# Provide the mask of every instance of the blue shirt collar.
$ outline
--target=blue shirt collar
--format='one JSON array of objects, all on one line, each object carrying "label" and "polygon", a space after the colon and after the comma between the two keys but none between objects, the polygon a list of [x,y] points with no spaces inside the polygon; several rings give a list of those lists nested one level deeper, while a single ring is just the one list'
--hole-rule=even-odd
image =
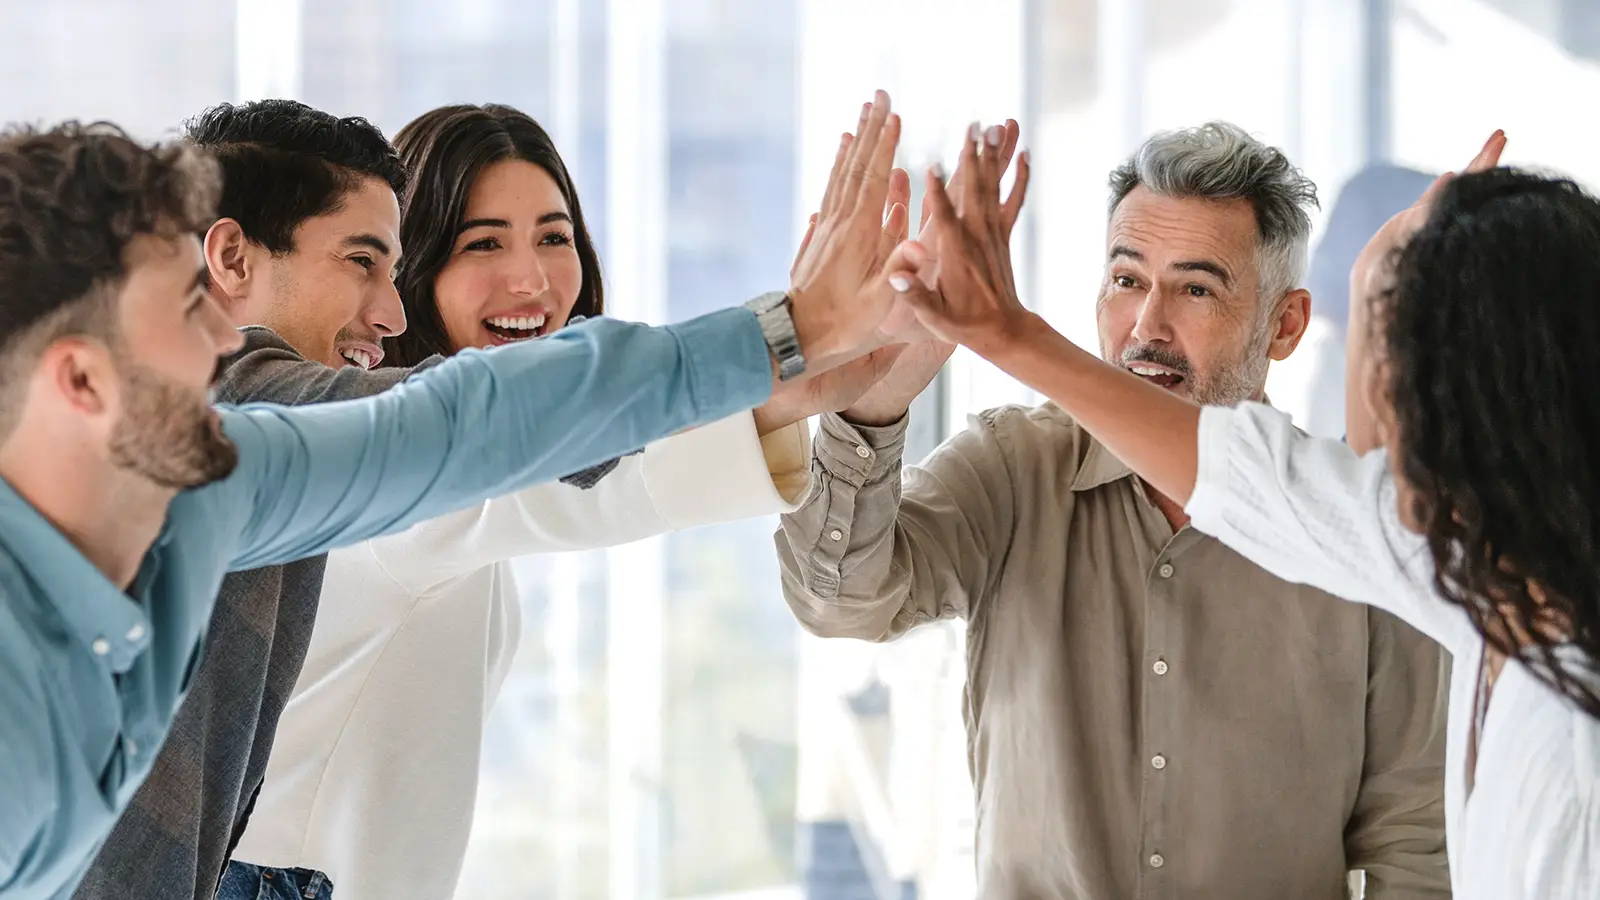
[{"label": "blue shirt collar", "polygon": [[[0,542],[9,550],[19,568],[38,586],[42,595],[89,654],[105,660],[112,673],[124,674],[150,642],[150,621],[138,604],[110,582],[97,568],[4,479],[0,477]],[[135,584],[141,587],[148,585],[157,561],[151,553],[145,560]]]}]

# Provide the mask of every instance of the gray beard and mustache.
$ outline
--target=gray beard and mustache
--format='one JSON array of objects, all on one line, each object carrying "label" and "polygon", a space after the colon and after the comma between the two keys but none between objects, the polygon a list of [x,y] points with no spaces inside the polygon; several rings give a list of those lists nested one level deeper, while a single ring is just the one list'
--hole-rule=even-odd
[{"label": "gray beard and mustache", "polygon": [[223,432],[208,403],[151,370],[125,359],[118,363],[123,376],[124,410],[111,435],[109,449],[112,463],[162,487],[179,490],[197,487],[228,477],[238,463],[238,448]]},{"label": "gray beard and mustache", "polygon": [[1182,376],[1190,398],[1201,405],[1230,406],[1255,398],[1263,388],[1269,363],[1266,351],[1268,336],[1263,326],[1246,343],[1242,355],[1204,375],[1198,375],[1187,358],[1160,345],[1139,344],[1126,347],[1114,360],[1124,368],[1137,363],[1148,363],[1168,368]]}]

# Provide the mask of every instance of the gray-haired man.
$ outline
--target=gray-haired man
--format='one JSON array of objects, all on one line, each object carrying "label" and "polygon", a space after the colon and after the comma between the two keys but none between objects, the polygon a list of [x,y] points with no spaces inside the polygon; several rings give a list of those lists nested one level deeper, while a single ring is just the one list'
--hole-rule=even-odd
[{"label": "gray-haired man", "polygon": [[[1442,806],[1444,660],[1437,646],[1394,618],[1281,581],[1188,526],[1180,505],[1154,492],[1055,406],[988,410],[918,467],[901,470],[907,406],[950,354],[945,345],[922,344],[904,354],[889,377],[844,414],[825,418],[816,440],[812,499],[784,521],[777,540],[788,601],[804,627],[820,635],[884,641],[928,621],[959,616],[968,622],[966,717],[977,800],[979,892],[985,898],[1340,898],[1350,870],[1365,870],[1367,898],[1448,896]],[[1102,355],[1177,393],[1214,405],[1262,399],[1268,364],[1291,354],[1308,323],[1310,295],[1302,289],[1315,188],[1282,155],[1229,124],[1216,123],[1152,138],[1113,173],[1105,275],[1097,305]]]}]

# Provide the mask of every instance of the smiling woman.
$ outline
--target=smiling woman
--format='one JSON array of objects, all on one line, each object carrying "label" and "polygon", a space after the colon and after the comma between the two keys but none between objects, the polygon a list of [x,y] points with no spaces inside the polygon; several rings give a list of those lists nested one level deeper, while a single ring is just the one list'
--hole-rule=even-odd
[{"label": "smiling woman", "polygon": [[406,198],[400,240],[408,253],[397,282],[410,326],[406,333],[386,340],[389,363],[411,367],[427,357],[530,339],[555,331],[576,316],[591,317],[603,312],[603,291],[598,257],[588,234],[577,195],[565,165],[546,132],[528,115],[504,105],[442,107],[422,115],[397,133],[395,146],[415,174]]}]

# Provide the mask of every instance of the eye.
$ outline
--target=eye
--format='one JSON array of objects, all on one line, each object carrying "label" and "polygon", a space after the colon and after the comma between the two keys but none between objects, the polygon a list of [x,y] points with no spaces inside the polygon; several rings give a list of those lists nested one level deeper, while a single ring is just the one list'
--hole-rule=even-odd
[{"label": "eye", "polygon": [[501,245],[497,238],[491,237],[483,237],[470,242],[462,248],[462,252],[483,252],[498,249]]},{"label": "eye", "polygon": [[1212,296],[1212,292],[1205,286],[1198,284],[1191,284],[1186,287],[1186,291],[1193,297],[1207,297]]},{"label": "eye", "polygon": [[1137,287],[1137,281],[1130,275],[1123,274],[1113,276],[1113,282],[1118,288],[1125,289],[1133,289]]},{"label": "eye", "polygon": [[553,232],[546,235],[541,239],[540,244],[544,246],[567,246],[573,244],[573,238],[562,232]]},{"label": "eye", "polygon": [[376,262],[372,257],[365,255],[350,256],[350,261],[361,267],[363,270],[370,271],[376,266]]}]

